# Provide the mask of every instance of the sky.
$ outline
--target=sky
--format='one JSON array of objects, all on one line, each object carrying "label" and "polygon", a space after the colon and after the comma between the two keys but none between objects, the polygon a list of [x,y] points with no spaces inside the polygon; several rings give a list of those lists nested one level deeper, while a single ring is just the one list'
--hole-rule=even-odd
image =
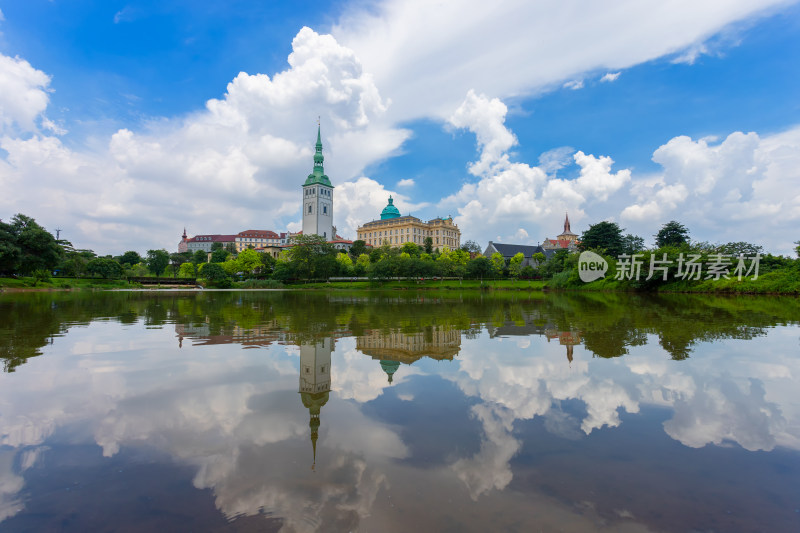
[{"label": "sky", "polygon": [[536,244],[561,232],[566,212],[577,234],[606,219],[651,243],[660,226],[674,219],[687,226],[693,240],[715,243],[747,241],[779,254],[792,255],[800,214],[800,2],[779,0],[671,1],[510,0],[490,2],[417,0],[282,2],[228,1],[0,0],[0,219],[22,212],[79,247],[106,254],[162,248],[175,251],[184,227],[190,235],[265,229],[279,232],[300,230],[301,185],[311,170],[318,119],[321,125],[326,172],[334,185],[334,223],[344,238],[355,238],[357,226],[377,218],[391,194],[402,214],[427,219],[452,215],[465,241]]}]

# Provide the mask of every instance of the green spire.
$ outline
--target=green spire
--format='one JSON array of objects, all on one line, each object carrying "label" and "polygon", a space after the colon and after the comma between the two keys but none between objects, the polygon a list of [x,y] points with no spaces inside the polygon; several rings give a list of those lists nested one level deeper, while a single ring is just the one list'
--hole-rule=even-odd
[{"label": "green spire", "polygon": [[323,163],[324,161],[324,157],[322,153],[321,130],[321,126],[318,126],[318,134],[315,149],[315,153],[313,158],[314,162],[313,171],[307,178],[303,186],[319,184],[328,186],[329,187],[333,187],[328,177],[324,173]]}]

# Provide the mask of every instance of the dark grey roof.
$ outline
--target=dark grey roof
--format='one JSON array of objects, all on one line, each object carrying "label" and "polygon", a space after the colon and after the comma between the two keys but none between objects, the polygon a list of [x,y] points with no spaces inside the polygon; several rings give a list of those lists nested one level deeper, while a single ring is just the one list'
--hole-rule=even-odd
[{"label": "dark grey roof", "polygon": [[497,243],[489,241],[490,242],[486,249],[485,256],[490,257],[493,252],[489,249],[492,247],[505,258],[510,258],[514,256],[518,253],[522,253],[525,258],[529,258],[536,253],[542,253],[547,257],[549,257],[546,250],[541,247],[543,246],[508,244]]}]

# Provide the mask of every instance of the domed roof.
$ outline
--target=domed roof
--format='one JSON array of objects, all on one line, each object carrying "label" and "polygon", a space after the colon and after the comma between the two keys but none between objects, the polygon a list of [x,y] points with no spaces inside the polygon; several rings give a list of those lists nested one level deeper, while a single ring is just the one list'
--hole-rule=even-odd
[{"label": "domed roof", "polygon": [[400,365],[400,361],[385,360],[381,360],[380,364],[385,373],[387,374],[389,383],[393,383],[393,374],[396,372]]},{"label": "domed roof", "polygon": [[393,204],[393,200],[391,196],[390,196],[388,201],[388,205],[384,208],[381,214],[381,220],[396,218],[400,217],[401,215],[399,211]]}]

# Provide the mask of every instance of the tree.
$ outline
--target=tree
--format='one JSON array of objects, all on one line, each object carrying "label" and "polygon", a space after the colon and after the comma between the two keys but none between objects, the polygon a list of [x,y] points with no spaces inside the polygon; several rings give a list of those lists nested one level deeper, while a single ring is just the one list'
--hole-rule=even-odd
[{"label": "tree", "polygon": [[519,252],[510,259],[509,265],[509,271],[510,275],[514,278],[519,278],[522,267],[522,264],[525,258],[523,253]]},{"label": "tree", "polygon": [[405,242],[400,248],[401,252],[406,253],[411,257],[419,257],[421,251],[420,247],[416,244],[412,242]]},{"label": "tree", "polygon": [[750,256],[754,256],[757,254],[763,254],[763,247],[745,242],[731,242],[718,247],[717,251],[723,254],[736,256],[740,255]]},{"label": "tree", "polygon": [[180,277],[185,277],[189,278],[197,276],[197,267],[194,263],[188,262],[180,265],[179,272]]},{"label": "tree", "polygon": [[433,241],[432,237],[429,236],[424,238],[424,249],[425,253],[430,254],[434,253],[433,252]]},{"label": "tree", "polygon": [[117,259],[121,265],[130,267],[134,265],[143,261],[143,258],[135,251],[127,251]]},{"label": "tree", "polygon": [[258,270],[260,270],[263,265],[261,258],[262,254],[252,249],[242,250],[238,257],[241,272],[248,274],[252,274]]},{"label": "tree", "polygon": [[461,250],[462,250],[468,253],[481,253],[481,248],[479,244],[473,240],[468,240],[461,246]]},{"label": "tree", "polygon": [[358,276],[363,276],[367,271],[369,267],[370,263],[370,259],[369,255],[365,254],[360,254],[354,266],[354,273]]},{"label": "tree", "polygon": [[615,257],[621,255],[623,251],[622,231],[617,223],[605,221],[592,225],[582,234],[580,246],[582,250],[587,250],[591,249],[598,250],[604,250],[608,254]]},{"label": "tree", "polygon": [[655,236],[655,243],[657,247],[671,246],[675,246],[689,242],[689,233],[687,228],[676,221],[670,221],[662,226],[662,227]]},{"label": "tree", "polygon": [[632,234],[628,234],[623,237],[622,242],[623,251],[622,253],[630,255],[644,250],[645,246],[644,239],[641,237]]},{"label": "tree", "polygon": [[795,249],[796,254],[800,257],[800,241],[797,241],[793,243],[797,245]]},{"label": "tree", "polygon": [[203,250],[196,250],[192,257],[192,262],[196,265],[208,262],[208,253]]},{"label": "tree", "polygon": [[40,269],[51,271],[56,267],[61,260],[64,252],[53,236],[31,218],[21,214],[17,214],[13,217],[9,228],[19,252],[16,267],[24,275]]},{"label": "tree", "polygon": [[0,221],[0,274],[7,275],[15,273],[17,269],[19,258],[21,254],[21,250],[17,244],[16,237],[10,224],[7,224]]},{"label": "tree", "polygon": [[546,262],[547,259],[544,253],[540,252],[539,252],[532,254],[532,259],[536,264],[537,266],[541,265]]},{"label": "tree", "polygon": [[86,268],[87,272],[94,276],[96,275],[102,277],[103,279],[118,278],[124,274],[124,269],[116,260],[108,258],[94,258],[87,263]]},{"label": "tree", "polygon": [[498,276],[502,277],[505,266],[505,260],[499,252],[494,252],[490,259],[495,276]]},{"label": "tree", "polygon": [[261,265],[260,272],[267,275],[271,274],[275,268],[276,260],[271,254],[267,253],[262,253],[258,255],[260,255]]},{"label": "tree", "polygon": [[342,252],[336,255],[336,260],[339,267],[339,271],[340,275],[347,276],[351,274],[353,270],[353,261],[347,253]]},{"label": "tree", "polygon": [[350,248],[349,253],[353,258],[358,258],[362,254],[366,253],[367,249],[366,244],[364,240],[355,240]]},{"label": "tree", "polygon": [[175,253],[169,254],[170,263],[172,267],[173,277],[177,276],[178,271],[181,265],[187,262],[191,259],[191,254],[187,252],[182,253]]},{"label": "tree", "polygon": [[301,278],[308,279],[316,277],[329,277],[337,268],[335,257],[338,252],[334,246],[318,235],[311,234],[309,235],[300,235],[295,238],[295,244],[288,252],[290,262],[293,264],[296,275]]},{"label": "tree", "polygon": [[470,278],[481,279],[492,276],[493,272],[493,266],[491,261],[487,257],[480,256],[470,261],[467,265],[467,274]]},{"label": "tree", "polygon": [[236,246],[234,242],[228,242],[225,246],[225,250],[232,254],[236,254],[237,250],[236,251]]},{"label": "tree", "polygon": [[231,279],[220,264],[214,263],[207,263],[202,265],[201,272],[203,278],[205,278],[209,285],[223,288],[227,288],[231,286]]},{"label": "tree", "polygon": [[221,263],[227,260],[227,259],[230,254],[228,251],[221,248],[214,250],[211,254],[210,263]]},{"label": "tree", "polygon": [[158,277],[163,273],[169,263],[170,259],[169,253],[165,250],[148,250],[147,255],[146,262],[148,270]]},{"label": "tree", "polygon": [[224,247],[222,243],[220,242],[213,242],[211,245],[210,251],[222,250]]}]

